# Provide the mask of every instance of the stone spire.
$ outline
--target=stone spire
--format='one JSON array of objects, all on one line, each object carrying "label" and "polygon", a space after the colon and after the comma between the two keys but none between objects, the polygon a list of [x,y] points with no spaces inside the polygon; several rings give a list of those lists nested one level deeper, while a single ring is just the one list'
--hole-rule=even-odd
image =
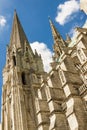
[{"label": "stone spire", "polygon": [[51,28],[54,41],[54,45],[53,48],[55,53],[56,59],[58,57],[62,54],[63,48],[64,47],[66,46],[65,42],[62,37],[57,30],[51,20],[50,18],[49,20]]},{"label": "stone spire", "polygon": [[[10,41],[10,47],[13,47],[14,43],[15,45],[15,46],[17,49],[22,48],[23,50],[25,45],[23,44],[28,43],[29,43],[27,38],[21,24],[17,14],[15,9],[14,14],[14,16],[13,23],[11,36]],[[31,46],[30,48],[29,44],[28,45],[31,51]]]},{"label": "stone spire", "polygon": [[67,47],[71,41],[71,39],[69,35],[67,33],[66,36],[66,42],[65,40]]}]

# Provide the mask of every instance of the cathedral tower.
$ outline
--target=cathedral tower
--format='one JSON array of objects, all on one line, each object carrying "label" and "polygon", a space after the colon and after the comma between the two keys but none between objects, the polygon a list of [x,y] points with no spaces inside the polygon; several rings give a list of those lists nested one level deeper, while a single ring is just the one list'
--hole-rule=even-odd
[{"label": "cathedral tower", "polygon": [[38,55],[37,51],[33,52],[30,46],[27,38],[24,32],[18,17],[16,11],[14,13],[14,17],[11,36],[9,45],[7,47],[6,64],[3,70],[3,79],[2,102],[2,130],[86,130],[87,126],[87,28],[77,28],[78,34],[73,42],[68,35],[65,41],[55,27],[51,20],[49,20],[52,32],[54,44],[53,47],[54,50],[53,61],[51,64],[52,68],[49,73],[44,72],[42,60],[40,55]]},{"label": "cathedral tower", "polygon": [[21,25],[18,17],[16,11],[14,13],[14,17],[12,31],[10,40],[10,44],[7,47],[6,64],[3,70],[3,87],[2,94],[3,92],[2,103],[2,130],[36,130],[36,124],[37,124],[35,112],[35,96],[37,96],[37,90],[40,86],[40,77],[42,73],[43,75],[43,65],[41,57],[36,51],[35,54],[34,54],[30,46],[25,34]]}]

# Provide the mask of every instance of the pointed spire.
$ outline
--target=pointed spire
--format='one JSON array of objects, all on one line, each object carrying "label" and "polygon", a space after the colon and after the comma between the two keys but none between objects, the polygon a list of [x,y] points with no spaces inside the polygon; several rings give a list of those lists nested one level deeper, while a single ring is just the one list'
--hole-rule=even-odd
[{"label": "pointed spire", "polygon": [[[17,49],[20,48],[24,48],[24,44],[25,42],[28,43],[28,41],[24,31],[22,27],[18,17],[17,14],[16,9],[14,12],[14,16],[13,23],[11,36],[10,41],[10,47],[14,46],[13,45],[14,43]],[[28,44],[28,46],[29,46],[29,45]]]},{"label": "pointed spire", "polygon": [[71,41],[71,39],[69,35],[67,33],[66,36],[66,41],[65,41],[68,46]]},{"label": "pointed spire", "polygon": [[49,17],[50,26],[51,28],[54,41],[54,51],[56,56],[54,57],[59,57],[62,53],[63,47],[67,46],[65,44],[65,42],[59,33],[56,29],[50,18]]},{"label": "pointed spire", "polygon": [[62,46],[65,46],[65,43],[62,37],[57,30],[52,21],[50,18],[49,16],[50,27],[51,25],[52,34],[55,42],[56,38],[58,38],[61,42]]}]

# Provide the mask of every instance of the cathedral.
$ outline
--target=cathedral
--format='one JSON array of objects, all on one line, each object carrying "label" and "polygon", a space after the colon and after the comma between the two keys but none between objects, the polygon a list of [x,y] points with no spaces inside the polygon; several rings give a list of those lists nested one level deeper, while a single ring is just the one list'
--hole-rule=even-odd
[{"label": "cathedral", "polygon": [[38,51],[33,52],[24,31],[17,14],[15,10],[14,16],[11,35],[9,44],[7,47],[6,60],[6,64],[3,70],[3,76],[2,99],[2,123],[1,121],[2,126],[1,130],[87,130],[87,28],[76,28],[78,33],[74,41],[67,35],[67,39],[65,41],[57,30],[52,21],[49,18],[50,26],[52,31],[52,35],[54,40],[53,51],[54,49],[53,61],[51,64],[52,69],[49,73],[45,72],[43,68],[43,62],[41,56],[36,52]]}]

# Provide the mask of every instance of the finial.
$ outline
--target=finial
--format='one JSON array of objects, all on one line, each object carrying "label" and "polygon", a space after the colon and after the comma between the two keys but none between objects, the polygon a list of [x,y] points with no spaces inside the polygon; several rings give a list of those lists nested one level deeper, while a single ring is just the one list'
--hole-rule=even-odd
[{"label": "finial", "polygon": [[16,9],[14,9],[14,12],[16,12]]},{"label": "finial", "polygon": [[14,10],[14,14],[17,14],[17,12],[15,8]]},{"label": "finial", "polygon": [[14,15],[18,16],[17,15],[17,12],[15,8],[14,10]]},{"label": "finial", "polygon": [[50,24],[51,25],[52,25],[52,21],[49,15],[48,17]]},{"label": "finial", "polygon": [[17,15],[17,12],[15,8],[14,11],[14,19]]}]

